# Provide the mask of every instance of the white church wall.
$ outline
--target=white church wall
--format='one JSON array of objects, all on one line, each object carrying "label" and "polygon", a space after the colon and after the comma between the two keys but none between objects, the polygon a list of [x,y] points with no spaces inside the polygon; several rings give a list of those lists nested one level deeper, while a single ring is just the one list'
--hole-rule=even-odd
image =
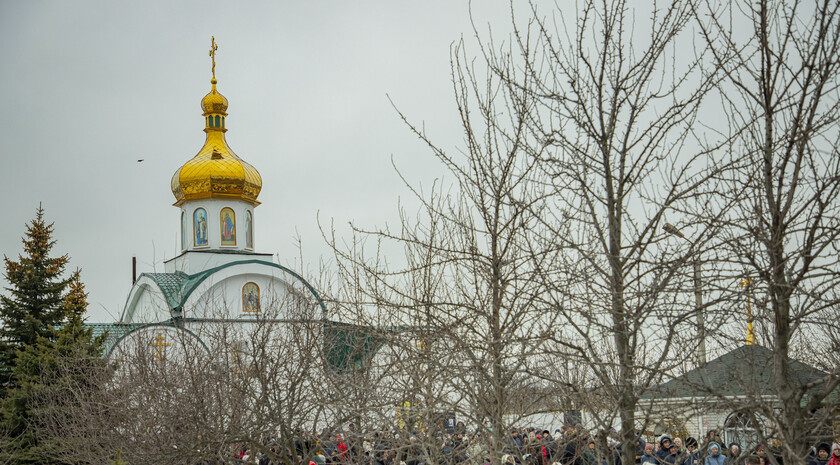
[{"label": "white church wall", "polygon": [[126,307],[120,320],[123,323],[148,323],[164,321],[168,319],[172,316],[164,296],[157,284],[150,278],[146,276],[141,276],[133,287],[129,295]]},{"label": "white church wall", "polygon": [[[277,268],[259,264],[251,263],[231,266],[220,270],[209,277],[194,290],[184,305],[184,317],[192,318],[255,319],[270,313],[271,318],[280,319],[300,318],[307,314],[311,317],[320,317],[320,314],[311,314],[315,309],[309,309],[304,313],[300,308],[300,296],[312,307],[315,299],[310,297],[309,291],[290,283],[290,279],[297,281],[294,277]],[[248,283],[254,283],[259,291],[259,312],[248,311],[244,308],[243,287]]]}]

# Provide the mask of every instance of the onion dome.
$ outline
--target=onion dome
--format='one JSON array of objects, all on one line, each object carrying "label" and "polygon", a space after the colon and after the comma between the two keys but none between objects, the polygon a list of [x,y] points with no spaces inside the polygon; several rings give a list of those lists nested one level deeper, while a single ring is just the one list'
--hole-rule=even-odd
[{"label": "onion dome", "polygon": [[208,116],[212,114],[220,114],[225,116],[227,115],[226,111],[228,107],[228,100],[221,94],[216,89],[217,80],[214,77],[211,81],[212,89],[202,100],[201,105],[203,112],[203,116]]},{"label": "onion dome", "polygon": [[[228,145],[225,139],[225,120],[228,100],[216,90],[215,72],[213,68],[212,90],[202,99],[201,105],[205,119],[206,142],[196,155],[176,171],[172,177],[171,188],[176,200],[175,206],[179,206],[188,200],[218,197],[240,199],[255,205],[259,204],[257,198],[261,189],[261,176],[255,168],[238,157]],[[214,48],[211,48],[211,55],[214,59]]]}]

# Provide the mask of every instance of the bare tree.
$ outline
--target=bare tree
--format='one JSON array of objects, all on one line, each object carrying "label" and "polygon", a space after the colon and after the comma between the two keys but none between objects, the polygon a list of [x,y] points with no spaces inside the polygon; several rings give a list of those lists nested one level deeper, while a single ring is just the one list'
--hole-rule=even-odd
[{"label": "bare tree", "polygon": [[676,1],[640,10],[621,0],[580,2],[572,13],[558,10],[543,14],[533,2],[524,22],[514,18],[513,50],[487,44],[483,50],[495,73],[515,92],[524,92],[534,104],[529,110],[529,127],[537,136],[540,149],[533,151],[551,184],[552,204],[538,216],[548,230],[541,240],[563,251],[563,260],[535,264],[545,290],[542,304],[556,315],[558,325],[551,334],[551,344],[545,346],[552,359],[585,368],[584,383],[580,384],[580,370],[553,371],[553,382],[577,393],[575,400],[593,414],[594,427],[609,429],[616,418],[620,429],[623,463],[634,463],[636,428],[645,429],[645,418],[637,417],[640,397],[666,374],[700,351],[702,328],[693,323],[708,305],[698,307],[693,300],[690,265],[715,232],[713,228],[699,229],[689,248],[676,249],[661,232],[668,210],[681,211],[688,203],[703,202],[703,193],[714,192],[713,175],[720,169],[695,142],[693,130],[701,103],[714,84],[715,74],[703,69],[703,50],[694,51],[683,36],[693,19],[689,2]]},{"label": "bare tree", "polygon": [[110,356],[107,368],[91,374],[85,383],[47,392],[38,401],[48,438],[57,446],[55,460],[61,463],[109,463],[120,449],[122,459],[132,463],[227,463],[244,450],[267,456],[276,463],[297,463],[314,455],[317,436],[312,434],[315,429],[341,422],[340,393],[326,389],[325,374],[330,372],[323,355],[323,320],[320,307],[301,294],[292,291],[270,302],[265,302],[259,312],[248,322],[230,320],[225,312],[212,319],[213,311],[226,308],[225,302],[214,302],[199,322],[186,322],[188,331],[175,324],[152,324],[138,327],[123,337]]},{"label": "bare tree", "polygon": [[[540,226],[537,215],[545,198],[532,142],[527,124],[533,101],[528,92],[506,86],[487,69],[474,64],[460,43],[452,51],[453,90],[463,129],[465,148],[451,151],[440,147],[400,112],[409,127],[430,149],[432,154],[454,178],[450,186],[438,180],[427,193],[409,184],[422,206],[416,218],[404,212],[397,230],[353,227],[354,238],[345,247],[330,233],[343,286],[335,296],[339,312],[374,325],[409,328],[401,333],[413,343],[402,352],[403,384],[395,385],[407,389],[402,400],[413,407],[425,427],[426,463],[440,463],[444,440],[434,437],[440,426],[440,415],[450,410],[479,428],[484,447],[495,464],[501,459],[506,432],[525,411],[512,409],[521,381],[532,369],[545,333],[554,321],[537,298],[543,284],[535,264],[549,262],[557,255],[556,247],[536,244],[533,234]],[[400,250],[404,258],[403,266],[383,254],[381,250]]]},{"label": "bare tree", "polygon": [[729,236],[725,242],[738,272],[749,277],[759,325],[766,330],[765,341],[773,350],[773,386],[779,411],[773,416],[785,463],[801,463],[824,418],[814,412],[825,411],[826,396],[838,386],[838,364],[826,351],[820,358],[831,363],[824,367],[830,374],[816,386],[797,382],[792,358],[798,348],[820,348],[829,344],[813,344],[814,339],[830,342],[826,333],[836,333],[840,266],[837,244],[840,233],[840,157],[837,150],[840,103],[837,94],[840,77],[840,3],[826,0],[816,2],[761,0],[752,2],[704,2],[697,10],[697,21],[715,62],[725,78],[720,88],[726,125],[715,125],[731,140],[734,171],[720,195],[732,199],[733,208],[723,219]]}]

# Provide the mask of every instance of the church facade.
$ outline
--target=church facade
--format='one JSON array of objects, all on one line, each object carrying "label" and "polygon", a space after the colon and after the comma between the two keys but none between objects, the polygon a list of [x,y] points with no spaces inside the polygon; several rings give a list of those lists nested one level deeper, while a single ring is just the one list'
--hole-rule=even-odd
[{"label": "church facade", "polygon": [[[380,345],[359,327],[328,320],[326,307],[317,290],[300,275],[276,261],[272,254],[258,252],[256,211],[262,184],[260,173],[232,150],[225,139],[228,101],[217,89],[214,42],[211,52],[213,71],[210,90],[200,102],[206,138],[198,153],[175,171],[170,186],[179,212],[180,254],[164,262],[163,272],[141,273],[132,286],[118,322],[106,324],[90,324],[97,333],[108,332],[105,355],[113,359],[137,358],[141,352],[159,361],[184,357],[194,350],[216,363],[229,360],[232,352],[256,351],[253,334],[270,332],[275,345],[289,346],[292,336],[301,350],[319,354],[330,369],[354,366],[370,358]],[[305,341],[301,343],[300,333],[306,333]]]}]

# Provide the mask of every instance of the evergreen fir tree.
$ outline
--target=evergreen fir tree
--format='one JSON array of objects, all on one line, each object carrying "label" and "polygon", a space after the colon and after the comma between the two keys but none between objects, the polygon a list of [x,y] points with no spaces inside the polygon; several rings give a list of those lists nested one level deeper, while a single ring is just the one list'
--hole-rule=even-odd
[{"label": "evergreen fir tree", "polygon": [[92,400],[104,385],[108,363],[101,357],[106,334],[94,339],[91,328],[84,327],[84,317],[87,307],[87,297],[78,270],[69,279],[69,290],[62,303],[63,322],[54,339],[42,336],[33,344],[18,350],[13,371],[14,386],[3,401],[0,419],[7,437],[0,442],[0,464],[4,459],[21,464],[56,463],[58,457],[66,457],[74,447],[90,447],[94,445],[87,438],[81,437],[74,431],[64,431],[78,416],[74,410],[78,408],[77,402]]},{"label": "evergreen fir tree", "polygon": [[37,343],[40,336],[54,341],[56,328],[62,323],[65,315],[63,299],[69,280],[62,277],[68,260],[68,256],[50,257],[50,252],[56,242],[52,239],[53,224],[45,224],[43,207],[39,205],[35,219],[28,224],[26,234],[23,240],[24,254],[19,256],[18,262],[4,256],[9,295],[0,295],[0,384],[0,394],[14,387],[13,372],[17,352]]},{"label": "evergreen fir tree", "polygon": [[87,297],[78,270],[68,279],[63,276],[68,256],[51,257],[53,225],[45,223],[43,207],[39,206],[35,218],[29,223],[23,240],[24,252],[16,262],[4,256],[9,295],[0,295],[0,426],[0,463],[32,464],[39,463],[57,463],[56,456],[74,442],[77,447],[86,447],[69,431],[62,431],[65,420],[71,418],[80,396],[91,399],[104,385],[103,373],[107,374],[107,363],[101,356],[105,336],[93,339],[91,328],[84,327],[84,317],[87,307]]}]

